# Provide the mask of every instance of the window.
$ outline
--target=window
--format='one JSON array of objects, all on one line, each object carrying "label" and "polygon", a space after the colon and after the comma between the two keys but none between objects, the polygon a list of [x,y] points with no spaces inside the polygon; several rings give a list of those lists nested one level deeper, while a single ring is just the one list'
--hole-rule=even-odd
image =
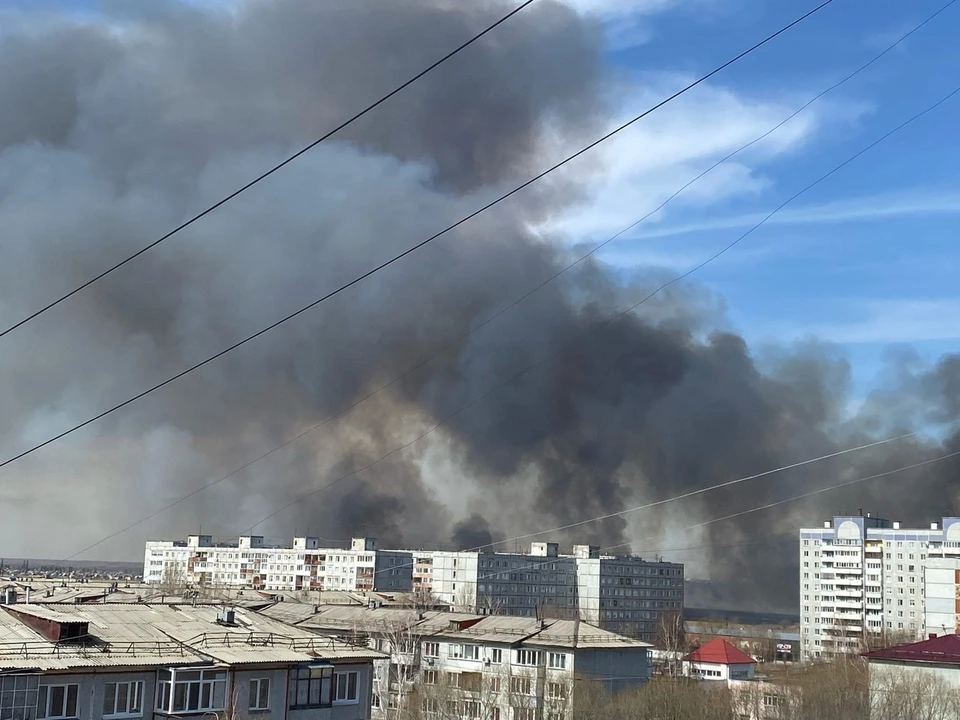
[{"label": "window", "polygon": [[527,695],[532,694],[532,683],[530,678],[522,677],[513,677],[510,684],[511,692],[518,694]]},{"label": "window", "polygon": [[437,685],[437,670],[424,670],[422,675],[423,683],[430,685]]},{"label": "window", "polygon": [[491,649],[491,662],[494,664],[498,664],[502,663],[502,659],[503,653],[502,649],[498,648]]},{"label": "window", "polygon": [[142,716],[142,704],[143,682],[104,683],[104,695],[103,718],[137,717]]},{"label": "window", "polygon": [[291,670],[288,692],[288,704],[291,709],[329,707],[331,703],[333,667],[329,665],[301,665]]},{"label": "window", "polygon": [[491,720],[501,720],[501,713],[499,707],[493,707],[491,715]]},{"label": "window", "polygon": [[766,707],[779,707],[783,704],[781,696],[771,695],[763,695],[763,705]]},{"label": "window", "polygon": [[422,707],[425,712],[429,714],[435,714],[439,712],[438,703],[436,699],[432,698],[424,698]]},{"label": "window", "polygon": [[78,718],[78,685],[73,683],[68,685],[61,685],[39,686],[38,693],[37,718]]},{"label": "window", "polygon": [[562,683],[556,682],[549,682],[547,685],[547,696],[552,699],[565,699],[566,695],[566,688]]},{"label": "window", "polygon": [[490,686],[491,692],[497,693],[501,691],[502,685],[502,678],[499,676],[495,676],[490,678]]},{"label": "window", "polygon": [[379,694],[373,693],[371,700],[371,707],[378,709],[382,708],[381,699]]},{"label": "window", "polygon": [[157,696],[157,709],[168,712],[179,713],[225,709],[226,689],[226,670],[181,670],[170,670],[169,679],[160,680]]},{"label": "window", "polygon": [[567,656],[563,653],[554,653],[549,653],[548,665],[550,668],[561,669],[565,669]]},{"label": "window", "polygon": [[513,714],[514,720],[536,720],[536,709],[534,708],[518,707],[513,709]]},{"label": "window", "polygon": [[459,644],[450,644],[448,650],[448,657],[456,659],[462,659],[464,656],[464,646]]},{"label": "window", "polygon": [[265,710],[269,709],[269,705],[270,683],[268,678],[252,679],[249,684],[249,701],[248,708],[251,710]]},{"label": "window", "polygon": [[517,650],[517,665],[538,666],[542,664],[541,651],[525,650]]},{"label": "window", "polygon": [[435,642],[423,642],[423,657],[439,657],[440,652],[439,649],[439,643]]},{"label": "window", "polygon": [[0,678],[0,718],[34,718],[38,705],[37,699],[39,680],[39,675],[12,675]]},{"label": "window", "polygon": [[335,673],[334,678],[335,682],[334,684],[335,690],[333,700],[335,704],[356,704],[358,701],[358,672],[354,671],[349,672]]},{"label": "window", "polygon": [[481,649],[479,645],[463,645],[463,656],[465,659],[476,660],[481,660]]},{"label": "window", "polygon": [[481,707],[479,701],[465,701],[462,706],[462,711],[461,716],[472,719],[480,718],[481,712]]}]

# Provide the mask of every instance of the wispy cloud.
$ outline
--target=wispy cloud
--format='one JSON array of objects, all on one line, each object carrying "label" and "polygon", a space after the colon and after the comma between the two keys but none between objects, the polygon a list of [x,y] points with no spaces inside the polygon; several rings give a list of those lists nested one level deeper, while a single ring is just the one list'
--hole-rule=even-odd
[{"label": "wispy cloud", "polygon": [[[854,222],[877,221],[901,217],[914,217],[928,215],[951,215],[960,214],[960,191],[941,190],[935,191],[883,194],[803,207],[782,211],[767,221],[768,225],[795,225],[836,224]],[[693,222],[642,228],[628,236],[634,239],[658,238],[702,232],[751,227],[763,219],[769,211],[762,211]]]},{"label": "wispy cloud", "polygon": [[[757,98],[722,87],[704,85],[659,110],[598,148],[594,160],[605,172],[591,186],[591,200],[560,218],[553,218],[549,229],[562,232],[577,241],[615,233],[659,206],[667,198],[712,164],[767,132],[801,104],[772,98]],[[769,136],[704,176],[671,203],[670,208],[701,208],[729,198],[760,193],[770,184],[759,168],[772,159],[794,151],[812,138],[827,119],[850,116],[849,109],[824,103],[801,114]],[[632,117],[683,86],[690,78],[664,74],[644,74],[621,93],[632,100],[622,109],[621,117]],[[663,220],[660,216],[650,217],[650,225]],[[570,172],[583,172],[575,163]]]},{"label": "wispy cloud", "polygon": [[775,334],[784,337],[813,336],[828,341],[846,344],[874,343],[878,344],[930,342],[960,339],[960,298],[947,297],[943,298],[909,299],[867,299],[853,300],[841,304],[845,314],[851,315],[854,319],[840,322],[788,327],[783,328]]}]

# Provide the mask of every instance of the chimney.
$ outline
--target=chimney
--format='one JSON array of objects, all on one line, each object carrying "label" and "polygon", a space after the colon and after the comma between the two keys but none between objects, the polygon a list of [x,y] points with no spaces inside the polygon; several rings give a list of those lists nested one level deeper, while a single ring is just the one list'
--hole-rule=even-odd
[{"label": "chimney", "polygon": [[899,530],[900,528],[900,522],[898,521],[894,521],[893,524],[893,529],[895,530]]},{"label": "chimney", "polygon": [[30,602],[31,592],[31,588],[28,584],[25,589],[25,603],[29,604]]},{"label": "chimney", "polygon": [[938,523],[936,522],[931,522],[930,527],[931,530],[935,530],[939,529],[938,527]]},{"label": "chimney", "polygon": [[927,636],[929,640],[933,640],[937,638],[938,637],[936,633],[931,633]]}]

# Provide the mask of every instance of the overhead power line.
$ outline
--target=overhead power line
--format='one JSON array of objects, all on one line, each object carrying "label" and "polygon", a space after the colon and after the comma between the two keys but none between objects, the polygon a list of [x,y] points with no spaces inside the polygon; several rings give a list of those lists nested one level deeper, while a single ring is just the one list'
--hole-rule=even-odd
[{"label": "overhead power line", "polygon": [[495,313],[446,344],[439,350],[345,407],[280,444],[264,452],[222,476],[210,481],[143,517],[103,537],[73,554],[64,560],[73,559],[126,532],[154,518],[181,503],[251,467],[255,464],[348,413],[361,404],[400,381],[458,345],[464,340],[508,312],[547,285],[591,256],[610,243],[663,209],[668,204],[692,185],[721,165],[745,150],[766,138],[827,94],[844,84],[875,63],[957,1],[951,1],[905,33],[875,56],[839,81],[819,93],[764,133],[725,156],[697,175],[674,192],[653,210],[598,244]]},{"label": "overhead power line", "polygon": [[586,332],[577,334],[557,351],[544,357],[514,374],[448,415],[431,427],[411,440],[389,451],[366,465],[341,476],[329,483],[301,496],[271,513],[243,532],[251,530],[288,508],[333,486],[344,480],[368,470],[389,457],[415,444],[470,408],[478,404],[504,387],[512,384],[531,371],[556,359],[587,336],[600,330],[631,313],[668,287],[688,277],[719,258],[765,224],[778,213],[801,196],[861,156],[915,121],[937,108],[960,91],[959,85],[944,97],[911,117],[836,166],[788,198],[744,233],[715,253],[690,269],[665,282],[634,304],[608,318]]},{"label": "overhead power line", "polygon": [[559,162],[444,229],[371,269],[336,289],[226,348],[114,406],[11,457],[0,463],[0,469],[109,415],[170,384],[295,318],[409,255],[465,223],[594,148],[645,117],[771,41],[830,4],[834,0],[825,0],[821,4],[686,86],[665,99]]},{"label": "overhead power line", "polygon": [[252,187],[275,173],[381,105],[483,37],[533,3],[536,0],[526,0],[522,4],[403,83],[390,92],[285,159],[245,184],[225,197],[184,222],[156,240],[77,287],[0,332],[0,339],[107,276],[229,202]]},{"label": "overhead power line", "polygon": [[[894,469],[851,480],[824,486],[817,489],[772,502],[767,503],[726,515],[690,525],[678,529],[682,532],[699,529],[718,523],[738,518],[836,490],[931,465],[952,458],[960,456],[960,451],[955,451]],[[649,536],[636,541],[630,541],[601,548],[600,553],[613,551],[638,542],[656,541],[659,536]],[[551,562],[556,562],[556,558],[547,558],[518,568],[511,568],[510,573],[527,569],[535,569]],[[487,580],[495,578],[499,573],[492,573],[482,576],[478,576],[478,580]]]}]

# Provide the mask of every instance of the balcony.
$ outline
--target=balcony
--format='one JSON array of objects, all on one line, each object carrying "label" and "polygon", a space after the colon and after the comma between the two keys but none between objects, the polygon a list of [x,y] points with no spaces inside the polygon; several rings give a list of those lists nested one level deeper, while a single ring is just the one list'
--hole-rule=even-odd
[{"label": "balcony", "polygon": [[858,600],[836,598],[835,605],[838,611],[851,610],[861,610],[863,606],[862,602]]}]

